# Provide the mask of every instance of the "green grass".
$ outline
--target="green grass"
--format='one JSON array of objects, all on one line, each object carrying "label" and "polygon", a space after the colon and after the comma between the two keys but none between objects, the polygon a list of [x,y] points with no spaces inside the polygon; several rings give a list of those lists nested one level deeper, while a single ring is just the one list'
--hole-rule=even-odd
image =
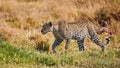
[{"label": "green grass", "polygon": [[[67,67],[65,68],[70,67],[74,67],[91,68],[119,68],[120,66],[120,49],[114,48],[112,45],[107,48],[105,53],[102,53],[98,47],[96,46],[92,46],[92,45],[88,47],[86,47],[86,51],[85,51],[81,53],[78,51],[74,49],[79,47],[75,47],[72,43],[73,46],[70,46],[71,51],[67,52],[69,53],[64,53],[64,51],[57,51],[59,52],[56,54],[44,52],[40,52],[35,50],[27,51],[25,50],[27,49],[20,48],[14,47],[16,46],[11,45],[7,42],[3,41],[0,40],[0,68],[4,68],[5,67],[10,68],[10,67],[14,68],[18,67],[18,68],[22,67],[26,68],[39,67]],[[63,44],[56,49],[63,48]],[[74,47],[76,48],[73,48]]]},{"label": "green grass", "polygon": [[2,61],[6,63],[12,63],[13,62],[17,64],[22,63],[28,63],[34,61],[36,55],[32,52],[28,52],[21,48],[21,49],[10,45],[9,43],[2,41],[0,41],[0,61]]}]

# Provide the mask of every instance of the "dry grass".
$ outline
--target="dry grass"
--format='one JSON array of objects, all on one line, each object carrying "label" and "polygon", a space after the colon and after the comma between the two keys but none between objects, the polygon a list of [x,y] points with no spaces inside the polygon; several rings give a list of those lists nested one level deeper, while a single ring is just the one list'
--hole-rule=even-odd
[{"label": "dry grass", "polygon": [[[0,3],[0,27],[2,33],[10,35],[11,36],[7,36],[7,38],[13,38],[12,36],[19,36],[24,39],[28,40],[28,42],[30,41],[28,37],[27,38],[25,37],[29,35],[25,35],[27,34],[34,33],[34,34],[30,34],[34,36],[35,36],[34,30],[32,30],[41,27],[42,23],[42,22],[51,21],[55,23],[60,20],[73,21],[79,20],[80,18],[85,17],[89,18],[93,20],[94,20],[95,16],[96,18],[97,13],[101,11],[101,10],[105,11],[103,12],[108,14],[107,15],[113,14],[114,16],[118,14],[115,14],[119,12],[120,8],[118,7],[120,2],[119,0],[86,0],[87,1],[81,0],[70,0],[72,1],[66,0],[50,0],[46,1],[42,0],[1,0]],[[113,33],[119,34],[119,32],[117,32],[119,28],[119,22],[115,22],[117,21],[113,19],[115,18],[112,18],[112,26],[111,31],[113,31]],[[42,35],[40,34],[36,34],[38,35],[42,37]],[[15,40],[16,39],[11,40],[14,42]],[[119,14],[118,17],[120,16]],[[21,40],[22,42],[22,39]]]}]

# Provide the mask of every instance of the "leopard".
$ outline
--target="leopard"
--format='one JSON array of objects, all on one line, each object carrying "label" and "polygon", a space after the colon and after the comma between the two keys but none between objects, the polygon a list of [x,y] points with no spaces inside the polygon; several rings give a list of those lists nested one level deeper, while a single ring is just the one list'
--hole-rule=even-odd
[{"label": "leopard", "polygon": [[55,38],[55,40],[52,46],[52,50],[54,53],[58,53],[56,51],[56,47],[61,44],[64,39],[66,41],[65,46],[65,52],[67,52],[68,48],[69,44],[70,46],[70,41],[71,39],[76,40],[79,48],[80,53],[81,52],[85,50],[84,45],[84,39],[87,37],[93,42],[101,48],[102,52],[104,52],[106,47],[109,43],[110,42],[110,38],[108,38],[107,36],[106,41],[104,44],[102,41],[98,36],[97,32],[96,32],[94,27],[91,21],[90,21],[86,19],[83,19],[78,21],[72,22],[62,21],[58,21],[57,24],[54,25],[53,22],[50,21],[43,24],[41,31],[42,34],[46,34],[50,32],[52,32]]}]

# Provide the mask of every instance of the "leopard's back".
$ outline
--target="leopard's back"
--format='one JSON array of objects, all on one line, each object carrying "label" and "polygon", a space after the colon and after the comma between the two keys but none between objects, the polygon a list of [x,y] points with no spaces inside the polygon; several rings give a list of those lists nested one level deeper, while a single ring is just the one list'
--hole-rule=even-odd
[{"label": "leopard's back", "polygon": [[70,39],[76,39],[81,38],[81,39],[87,36],[85,35],[88,35],[88,30],[87,26],[92,24],[91,23],[91,22],[87,20],[80,20],[82,21],[72,22],[67,22],[63,21],[65,22],[60,22],[58,23],[59,27],[59,31],[62,36],[66,39],[72,38]]}]

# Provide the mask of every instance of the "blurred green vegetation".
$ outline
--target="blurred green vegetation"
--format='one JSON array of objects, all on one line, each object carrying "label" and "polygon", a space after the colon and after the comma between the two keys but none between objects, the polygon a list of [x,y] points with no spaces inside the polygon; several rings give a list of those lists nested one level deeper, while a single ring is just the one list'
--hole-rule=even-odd
[{"label": "blurred green vegetation", "polygon": [[[59,67],[63,67],[61,66],[65,67],[65,66],[69,67],[70,66],[77,67],[90,68],[88,67],[95,68],[119,68],[120,64],[120,49],[116,48],[114,48],[114,46],[111,45],[111,46],[107,48],[105,53],[103,53],[99,50],[97,46],[93,47],[94,46],[89,46],[89,50],[88,48],[85,49],[87,50],[81,53],[78,51],[76,51],[73,47],[72,50],[67,53],[64,53],[64,51],[61,51],[61,54],[59,50],[57,54],[49,53],[43,51],[40,53],[37,51],[33,50],[27,51],[23,48],[18,48],[12,45],[7,42],[0,40],[0,67],[4,68],[5,63],[6,64],[9,64],[14,63],[13,66],[15,68],[14,65],[14,64],[19,65],[23,64],[27,64],[29,65],[25,67],[27,68],[30,67],[34,66],[33,67],[37,66],[39,67],[44,66],[42,67],[48,66],[53,67],[51,66]],[[33,66],[28,66],[31,65]],[[110,47],[112,46],[112,48]],[[22,67],[21,65],[20,67]],[[61,46],[62,48],[62,45]]]}]

